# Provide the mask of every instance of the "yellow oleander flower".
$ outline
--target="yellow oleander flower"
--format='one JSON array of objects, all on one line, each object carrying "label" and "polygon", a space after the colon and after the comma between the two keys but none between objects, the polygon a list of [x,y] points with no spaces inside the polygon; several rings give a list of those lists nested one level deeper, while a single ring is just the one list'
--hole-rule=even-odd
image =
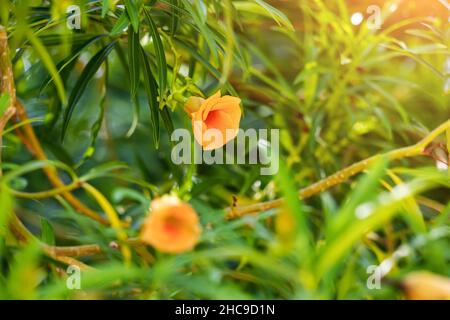
[{"label": "yellow oleander flower", "polygon": [[188,204],[173,196],[165,196],[151,201],[150,213],[145,221],[139,238],[144,242],[152,246],[161,252],[172,253],[179,253],[189,251],[193,249],[197,243],[201,233],[201,229],[198,216],[192,207]]},{"label": "yellow oleander flower", "polygon": [[241,115],[240,103],[241,99],[229,95],[221,96],[220,90],[217,93],[205,100],[199,97],[190,97],[185,104],[185,111],[191,116],[194,135],[197,142],[202,146],[204,150],[213,150],[221,147],[231,140],[235,138],[238,132]]}]

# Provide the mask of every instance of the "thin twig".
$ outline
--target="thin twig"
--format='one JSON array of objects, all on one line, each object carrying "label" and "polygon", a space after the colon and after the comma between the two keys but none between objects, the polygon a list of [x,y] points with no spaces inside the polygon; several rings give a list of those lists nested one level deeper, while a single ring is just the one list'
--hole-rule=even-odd
[{"label": "thin twig", "polygon": [[[334,174],[315,183],[299,191],[299,197],[302,199],[308,198],[330,188],[347,180],[351,177],[365,170],[380,159],[380,158],[385,157],[390,160],[392,160],[421,155],[424,149],[436,138],[450,128],[450,121],[449,119],[431,132],[419,142],[411,146],[398,149],[380,155],[376,155],[351,165],[350,166],[339,171]],[[280,198],[273,200],[239,207],[233,206],[225,209],[227,219],[237,218],[247,214],[255,214],[264,211],[282,206],[284,202],[284,198]]]}]

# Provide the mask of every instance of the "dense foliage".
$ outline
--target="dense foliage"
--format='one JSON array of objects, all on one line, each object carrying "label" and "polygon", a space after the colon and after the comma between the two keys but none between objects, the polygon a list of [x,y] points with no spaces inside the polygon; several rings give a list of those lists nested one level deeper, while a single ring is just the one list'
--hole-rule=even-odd
[{"label": "dense foliage", "polygon": [[[415,296],[408,284],[433,286],[433,282],[417,271],[435,273],[448,286],[450,254],[449,195],[450,103],[449,12],[445,1],[251,0],[247,1],[217,0],[112,0],[94,1],[0,0],[0,25],[4,26],[0,63],[2,81],[0,101],[1,166],[0,185],[0,299],[92,298],[181,299],[191,298],[280,299],[396,299]],[[189,96],[209,97],[218,91],[242,99],[241,129],[280,129],[280,167],[277,175],[260,175],[261,164],[175,165],[171,159],[172,143],[169,135],[177,128],[193,129],[183,108]],[[200,218],[201,236],[193,251],[175,254],[165,253],[141,242],[139,236],[153,199],[170,194],[190,203]],[[80,28],[69,29],[67,9],[72,4],[81,9]],[[373,3],[381,8],[379,29],[370,25],[372,16],[365,9]],[[81,289],[72,290],[66,280],[76,273],[70,266],[81,268]],[[382,264],[380,289],[369,286],[374,267]],[[357,21],[356,11],[362,12],[363,21]],[[418,281],[405,282],[416,274]]]}]

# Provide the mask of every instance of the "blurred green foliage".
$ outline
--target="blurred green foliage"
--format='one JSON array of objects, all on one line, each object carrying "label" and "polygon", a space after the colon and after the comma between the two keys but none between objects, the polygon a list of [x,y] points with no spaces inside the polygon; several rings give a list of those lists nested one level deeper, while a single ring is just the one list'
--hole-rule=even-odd
[{"label": "blurred green foliage", "polygon": [[[30,121],[46,153],[67,185],[74,180],[89,181],[110,202],[122,221],[128,221],[127,237],[137,237],[152,197],[172,192],[189,201],[199,214],[203,228],[202,240],[193,252],[168,256],[148,247],[133,247],[131,262],[127,267],[115,245],[117,230],[81,215],[60,195],[46,199],[27,199],[13,194],[53,189],[42,169],[51,162],[35,161],[12,126],[23,128],[23,122],[10,123],[3,135],[2,164],[4,175],[0,181],[0,299],[60,298],[213,299],[399,299],[403,294],[397,285],[406,273],[422,269],[450,277],[449,172],[437,169],[435,155],[392,161],[382,159],[358,177],[301,202],[296,191],[371,155],[414,144],[431,130],[450,118],[449,13],[435,1],[428,13],[421,10],[424,1],[375,1],[381,9],[383,23],[379,30],[368,27],[366,9],[373,1],[315,0],[281,1],[181,0],[159,1],[78,1],[0,0],[1,24],[7,28],[18,99],[24,103]],[[243,100],[242,128],[280,128],[282,165],[277,176],[260,176],[259,165],[175,165],[170,161],[172,128],[190,128],[190,121],[183,111],[184,100],[192,95],[208,97],[219,89]],[[66,285],[66,264],[46,255],[41,244],[64,246],[98,244],[102,253],[78,259],[92,268],[81,273],[81,290],[69,290]],[[230,206],[235,196],[238,206],[273,199],[284,196],[288,205],[233,220],[225,219],[223,208]],[[379,290],[367,288],[367,268],[395,257],[394,262]],[[15,238],[9,227],[13,211],[36,238],[26,245]],[[81,30],[70,30],[67,26],[66,8],[73,3],[81,8]],[[98,213],[106,213],[87,192],[77,189],[70,192]],[[353,25],[351,17],[358,10],[365,14],[361,25]],[[441,137],[431,145],[445,151],[447,142]],[[8,96],[0,96],[0,112],[7,105]],[[407,247],[409,253],[398,258],[398,250]]]}]

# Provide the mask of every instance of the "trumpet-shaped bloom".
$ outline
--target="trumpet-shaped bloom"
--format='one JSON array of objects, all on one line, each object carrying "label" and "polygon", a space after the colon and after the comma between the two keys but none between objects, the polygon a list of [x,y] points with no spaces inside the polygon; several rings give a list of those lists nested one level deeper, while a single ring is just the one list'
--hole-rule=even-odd
[{"label": "trumpet-shaped bloom", "polygon": [[202,146],[204,150],[213,150],[221,147],[231,140],[235,138],[238,132],[241,115],[240,103],[241,101],[239,98],[227,95],[221,96],[220,90],[206,100],[198,97],[190,97],[185,105],[185,111],[189,113],[192,119],[193,130],[196,141]]},{"label": "trumpet-shaped bloom", "polygon": [[172,253],[179,253],[192,250],[198,241],[201,231],[198,215],[190,205],[173,196],[163,196],[163,197],[153,200],[150,207],[150,214],[146,219],[143,226],[140,237],[143,242],[152,246],[161,252]]}]

